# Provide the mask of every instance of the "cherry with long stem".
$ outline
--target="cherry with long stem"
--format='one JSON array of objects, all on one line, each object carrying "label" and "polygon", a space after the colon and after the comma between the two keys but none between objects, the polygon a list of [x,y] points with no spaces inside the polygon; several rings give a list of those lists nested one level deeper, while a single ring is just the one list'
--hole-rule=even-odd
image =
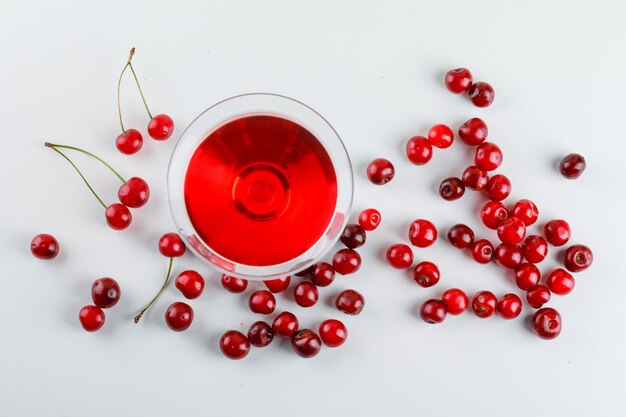
[{"label": "cherry with long stem", "polygon": [[173,263],[174,258],[170,257],[168,269],[165,280],[163,284],[157,293],[153,298],[134,318],[134,323],[139,323],[139,322],[143,315],[156,301],[160,296],[170,282],[171,275],[171,271]]}]

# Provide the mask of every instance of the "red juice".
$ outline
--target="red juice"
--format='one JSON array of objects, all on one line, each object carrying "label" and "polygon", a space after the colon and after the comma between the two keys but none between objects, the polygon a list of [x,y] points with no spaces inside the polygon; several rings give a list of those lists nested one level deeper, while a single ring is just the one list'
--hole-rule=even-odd
[{"label": "red juice", "polygon": [[314,245],[326,231],[332,219],[337,201],[337,179],[331,159],[324,147],[312,133],[295,122],[276,115],[254,114],[230,120],[210,133],[194,152],[187,170],[184,186],[184,195],[187,212],[198,236],[217,254],[236,263],[254,266],[269,266],[289,261],[301,255]]}]

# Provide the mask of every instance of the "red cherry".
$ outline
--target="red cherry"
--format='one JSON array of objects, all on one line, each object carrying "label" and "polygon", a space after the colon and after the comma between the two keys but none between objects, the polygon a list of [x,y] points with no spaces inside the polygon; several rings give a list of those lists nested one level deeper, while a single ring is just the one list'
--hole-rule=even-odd
[{"label": "red cherry", "polygon": [[165,313],[165,319],[166,323],[171,330],[179,332],[188,329],[193,321],[194,315],[193,309],[187,304],[183,302],[175,302],[169,306]]},{"label": "red cherry", "polygon": [[406,145],[406,154],[409,161],[416,165],[423,165],[427,163],[431,160],[433,153],[431,142],[426,138],[422,136],[414,136],[409,139]]},{"label": "red cherry", "polygon": [[565,245],[569,241],[571,234],[571,230],[569,224],[564,220],[551,220],[545,225],[544,230],[544,234],[548,242],[554,246],[558,246],[557,247]]},{"label": "red cherry", "polygon": [[332,261],[332,265],[336,272],[342,275],[350,274],[356,272],[360,268],[361,264],[361,258],[359,254],[355,250],[351,249],[341,249],[334,254]]},{"label": "red cherry", "polygon": [[386,255],[387,262],[393,267],[397,269],[407,269],[412,265],[413,261],[413,253],[410,247],[404,244],[395,244],[388,248]]},{"label": "red cherry", "polygon": [[120,286],[114,279],[106,277],[93,281],[91,292],[92,300],[97,307],[104,309],[112,307],[119,301],[121,294]]},{"label": "red cherry", "polygon": [[93,332],[98,330],[104,325],[105,319],[105,313],[101,308],[94,305],[89,305],[82,307],[79,313],[79,319],[83,329],[89,332]]},{"label": "red cherry", "polygon": [[248,284],[247,280],[234,277],[223,274],[221,278],[221,282],[223,287],[230,292],[235,293],[239,293],[243,292],[247,288]]},{"label": "red cherry", "polygon": [[516,268],[514,273],[515,281],[518,287],[522,290],[528,290],[538,284],[541,278],[541,274],[538,268],[534,264],[528,263],[522,263]]},{"label": "red cherry", "polygon": [[521,251],[519,247],[515,245],[503,243],[496,247],[494,254],[494,259],[497,264],[503,267],[513,269],[520,265],[522,262],[523,256]]},{"label": "red cherry", "polygon": [[295,353],[304,358],[311,358],[317,355],[321,349],[321,341],[319,336],[311,330],[307,329],[297,331],[292,337],[291,346]]},{"label": "red cherry", "polygon": [[358,224],[347,224],[343,232],[340,237],[340,241],[347,247],[351,249],[355,249],[360,247],[364,245],[366,241],[366,233],[364,228]]},{"label": "red cherry", "polygon": [[475,156],[475,165],[487,171],[492,171],[498,168],[501,164],[503,159],[503,155],[501,149],[496,145],[490,142],[484,142],[477,146]]},{"label": "red cherry", "polygon": [[497,310],[500,316],[505,319],[513,319],[519,316],[522,310],[522,303],[520,298],[515,294],[510,293],[504,295],[498,302]]},{"label": "red cherry", "polygon": [[454,140],[454,134],[451,128],[443,124],[437,124],[430,129],[428,133],[428,139],[433,146],[439,148],[447,148],[451,146]]},{"label": "red cherry", "polygon": [[185,252],[186,248],[182,240],[178,234],[172,232],[164,234],[160,239],[158,245],[160,253],[164,256],[169,258],[178,257],[182,256]]},{"label": "red cherry", "polygon": [[281,293],[287,289],[290,284],[291,279],[290,275],[285,277],[272,280],[268,280],[264,281],[264,283],[268,290],[274,294]]},{"label": "red cherry", "polygon": [[522,199],[515,203],[511,215],[521,220],[527,227],[533,224],[537,221],[538,217],[538,209],[534,203],[530,200],[526,199]]},{"label": "red cherry", "polygon": [[274,337],[274,333],[271,326],[265,322],[261,321],[257,321],[251,325],[248,331],[247,337],[251,345],[258,347],[263,347],[268,346],[272,342]]},{"label": "red cherry", "polygon": [[476,166],[470,166],[463,171],[462,178],[463,183],[466,187],[476,191],[480,191],[484,189],[488,186],[489,180],[489,176],[487,171],[480,168]]},{"label": "red cherry", "polygon": [[533,330],[540,338],[547,339],[554,339],[560,334],[562,326],[562,320],[558,311],[552,308],[543,308],[534,313],[532,324]]},{"label": "red cherry", "polygon": [[430,299],[423,303],[420,309],[420,315],[423,320],[427,323],[432,324],[436,324],[440,323],[444,321],[447,315],[447,310],[446,305],[443,301],[435,299]]},{"label": "red cherry", "polygon": [[485,189],[487,196],[490,200],[497,201],[501,201],[505,199],[510,195],[511,189],[511,183],[509,179],[503,175],[499,174],[490,178],[488,183]]},{"label": "red cherry", "polygon": [[335,277],[335,271],[333,267],[329,263],[325,262],[321,262],[315,266],[309,277],[311,281],[314,284],[319,287],[325,287],[329,285],[334,281]]},{"label": "red cherry", "polygon": [[488,135],[488,129],[486,123],[482,119],[478,118],[472,118],[467,121],[459,128],[458,133],[459,135],[466,144],[470,146],[476,146],[484,142]]},{"label": "red cherry", "polygon": [[479,263],[484,264],[491,262],[494,254],[494,250],[493,246],[489,241],[485,239],[480,240],[476,241],[471,245],[471,252],[473,259]]},{"label": "red cherry", "polygon": [[426,288],[433,286],[439,282],[440,278],[440,272],[436,264],[427,261],[423,261],[416,265],[413,271],[413,278],[419,286]]},{"label": "red cherry", "polygon": [[480,318],[485,318],[489,317],[495,313],[497,306],[497,299],[495,295],[491,292],[487,291],[480,291],[473,296],[472,303],[472,309],[475,315]]},{"label": "red cherry", "polygon": [[564,264],[567,270],[571,272],[580,272],[590,267],[593,262],[593,254],[590,248],[584,245],[573,245],[566,250],[565,255],[565,260]]},{"label": "red cherry", "polygon": [[523,240],[526,234],[526,228],[524,224],[520,219],[513,217],[506,219],[500,223],[497,230],[498,236],[503,243],[515,245]]},{"label": "red cherry", "polygon": [[387,183],[392,180],[395,174],[395,170],[393,164],[389,161],[383,158],[379,158],[372,161],[368,166],[366,171],[368,179],[375,185],[383,185]]},{"label": "red cherry", "polygon": [[437,230],[432,222],[424,219],[417,219],[412,222],[409,228],[409,238],[412,244],[413,245],[422,248],[428,247],[432,245],[436,241],[437,237]]},{"label": "red cherry", "polygon": [[115,145],[120,152],[127,155],[131,155],[137,153],[142,147],[143,143],[143,139],[141,134],[138,130],[134,129],[128,129],[123,134],[118,135],[115,141]]},{"label": "red cherry", "polygon": [[462,180],[456,177],[449,177],[441,181],[439,188],[439,193],[442,198],[447,201],[452,201],[456,200],[460,198],[464,195],[465,191],[465,186]]},{"label": "red cherry", "polygon": [[584,171],[586,167],[586,162],[584,157],[580,155],[575,153],[571,153],[563,158],[559,166],[560,171],[563,176],[568,179],[575,179],[579,177]]},{"label": "red cherry", "polygon": [[497,201],[490,201],[485,204],[481,210],[480,215],[483,222],[488,228],[496,230],[502,221],[508,218],[509,214],[507,209],[501,202]]},{"label": "red cherry", "polygon": [[468,308],[469,300],[465,292],[460,289],[456,288],[452,288],[445,291],[442,296],[442,300],[446,307],[448,313],[452,315],[458,315],[464,312]]},{"label": "red cherry", "polygon": [[149,136],[154,139],[160,141],[168,139],[172,134],[174,130],[174,124],[172,118],[165,114],[160,114],[153,117],[150,121],[147,128]]},{"label": "red cherry", "polygon": [[274,320],[272,325],[272,329],[275,335],[281,337],[285,338],[290,337],[297,331],[299,327],[299,323],[297,317],[292,313],[285,311],[278,314]]},{"label": "red cherry", "polygon": [[59,249],[59,245],[57,239],[53,236],[49,234],[37,234],[31,241],[30,248],[32,255],[39,259],[48,260],[54,259],[58,255]]},{"label": "red cherry", "polygon": [[127,228],[130,224],[132,220],[132,215],[128,208],[124,205],[120,203],[115,203],[108,206],[105,211],[105,216],[107,223],[112,229],[117,230],[122,230]]},{"label": "red cherry", "polygon": [[193,270],[187,270],[180,273],[177,277],[175,281],[175,285],[178,290],[182,293],[185,298],[190,299],[195,299],[199,297],[202,293],[205,286],[205,282],[203,277],[197,272]]},{"label": "red cherry", "polygon": [[471,246],[474,241],[474,233],[470,227],[464,224],[456,224],[449,229],[447,236],[449,241],[456,247],[461,249],[465,249]]},{"label": "red cherry", "polygon": [[460,94],[468,92],[472,84],[472,76],[469,70],[465,68],[458,68],[450,70],[446,73],[445,78],[445,84],[448,90],[454,94]]},{"label": "red cherry", "polygon": [[276,300],[273,294],[266,290],[259,290],[251,294],[249,298],[249,307],[252,312],[265,315],[273,313],[276,305]]},{"label": "red cherry", "polygon": [[347,314],[352,315],[358,315],[363,310],[364,306],[364,297],[358,292],[354,290],[349,289],[340,293],[337,297],[335,303],[336,308],[341,311]]},{"label": "red cherry", "polygon": [[551,292],[557,295],[566,295],[570,293],[573,289],[575,285],[575,281],[573,276],[569,273],[563,269],[559,268],[554,270],[549,273],[546,279],[546,284]]},{"label": "red cherry", "polygon": [[295,287],[294,292],[294,297],[297,304],[302,307],[310,307],[316,304],[319,297],[319,293],[317,287],[313,283],[304,281],[300,283]]},{"label": "red cherry", "polygon": [[539,263],[543,261],[547,255],[548,251],[548,246],[547,242],[543,237],[536,235],[527,236],[522,245],[522,251],[524,256],[529,262],[534,263]]},{"label": "red cherry", "polygon": [[130,208],[138,208],[144,206],[148,201],[150,194],[150,190],[148,184],[142,179],[138,177],[132,177],[121,186],[118,191],[118,197],[121,203]]},{"label": "red cherry", "polygon": [[321,339],[325,345],[332,348],[341,346],[346,340],[348,335],[347,328],[341,321],[334,319],[323,320],[319,327],[319,332]]},{"label": "red cherry", "polygon": [[527,301],[530,306],[537,309],[542,307],[546,303],[551,299],[551,293],[548,287],[542,284],[539,284],[527,290],[526,297]]},{"label": "red cherry", "polygon": [[485,107],[489,106],[493,103],[495,96],[494,90],[491,85],[486,82],[477,82],[472,85],[468,91],[468,95],[474,105],[478,107]]},{"label": "red cherry", "polygon": [[381,219],[381,215],[379,211],[370,207],[369,209],[364,210],[359,214],[358,221],[361,227],[367,231],[371,231],[376,229],[380,223]]},{"label": "red cherry", "polygon": [[220,348],[223,354],[230,359],[237,360],[244,358],[248,355],[250,348],[250,342],[245,335],[238,331],[230,330],[223,334],[220,340]]}]

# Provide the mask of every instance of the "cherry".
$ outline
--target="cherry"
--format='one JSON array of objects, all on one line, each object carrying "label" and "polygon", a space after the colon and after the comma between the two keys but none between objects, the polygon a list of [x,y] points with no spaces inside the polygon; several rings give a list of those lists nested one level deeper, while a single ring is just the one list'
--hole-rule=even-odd
[{"label": "cherry", "polygon": [[515,245],[523,240],[526,234],[526,228],[523,222],[519,219],[515,217],[510,217],[510,218],[503,220],[498,226],[497,232],[498,236],[503,243]]},{"label": "cherry", "polygon": [[409,238],[412,244],[413,245],[422,248],[428,247],[432,245],[436,241],[438,233],[433,223],[427,220],[423,219],[417,219],[412,222],[409,228]]},{"label": "cherry", "polygon": [[319,336],[311,330],[307,329],[297,331],[292,337],[291,346],[295,353],[304,358],[311,358],[317,355],[321,349],[321,341]]},{"label": "cherry", "polygon": [[573,245],[566,250],[565,255],[565,260],[564,264],[567,270],[571,272],[580,272],[590,267],[593,262],[593,254],[590,248],[584,245]]},{"label": "cherry", "polygon": [[275,294],[280,293],[286,290],[290,284],[291,279],[290,275],[285,277],[272,280],[267,280],[263,282],[269,291]]},{"label": "cherry", "polygon": [[503,155],[501,150],[498,146],[493,143],[489,142],[483,142],[477,146],[475,156],[475,165],[487,171],[492,171],[498,168],[501,164],[503,159]]},{"label": "cherry", "polygon": [[230,292],[235,293],[240,293],[246,290],[248,284],[247,280],[234,277],[223,274],[221,278],[221,282],[223,287]]},{"label": "cherry", "polygon": [[520,265],[522,262],[523,257],[520,248],[517,246],[512,244],[502,243],[496,247],[494,254],[494,258],[496,263],[501,266],[507,268],[513,269]]},{"label": "cherry", "polygon": [[175,302],[169,306],[165,313],[165,319],[166,323],[171,330],[180,332],[185,330],[189,328],[192,322],[194,317],[194,313],[192,308],[187,304],[183,302]]},{"label": "cherry", "polygon": [[526,297],[527,301],[530,306],[537,309],[542,307],[546,303],[551,299],[551,293],[548,287],[542,284],[539,284],[527,290]]},{"label": "cherry", "polygon": [[326,262],[322,262],[316,265],[315,265],[309,277],[311,281],[314,284],[319,287],[325,287],[329,285],[334,281],[335,277],[335,270],[332,265]]},{"label": "cherry", "polygon": [[509,214],[508,210],[501,202],[497,201],[490,201],[485,204],[481,210],[480,215],[483,222],[488,228],[496,230],[502,221],[508,218]]},{"label": "cherry", "polygon": [[104,325],[105,319],[105,313],[101,308],[94,305],[88,305],[83,307],[82,307],[79,313],[79,319],[83,329],[89,332],[93,332],[99,330]]},{"label": "cherry", "polygon": [[347,247],[351,249],[355,249],[360,247],[364,245],[366,240],[366,233],[364,228],[358,224],[347,224],[340,237],[341,242]]},{"label": "cherry", "polygon": [[355,250],[351,249],[341,249],[335,253],[332,259],[332,265],[336,272],[342,275],[350,274],[356,272],[360,268],[361,264],[361,258],[359,254]]},{"label": "cherry", "polygon": [[406,269],[410,267],[413,262],[413,253],[411,249],[408,245],[404,244],[395,244],[388,248],[386,255],[387,262],[393,267],[397,269]]},{"label": "cherry", "polygon": [[534,331],[540,338],[547,339],[554,339],[560,334],[562,326],[562,320],[558,311],[553,308],[542,308],[533,314],[532,325]]},{"label": "cherry", "polygon": [[364,306],[364,297],[358,292],[352,289],[348,289],[341,292],[337,297],[335,303],[336,308],[345,313],[351,315],[357,315],[363,310]]},{"label": "cherry", "polygon": [[220,340],[220,348],[223,354],[230,359],[237,360],[244,358],[248,355],[250,348],[250,342],[245,335],[238,331],[234,330],[230,330],[223,334]]},{"label": "cherry", "polygon": [[205,281],[203,277],[197,272],[193,270],[187,270],[180,273],[177,277],[175,281],[175,285],[178,290],[182,293],[185,298],[190,299],[195,299],[199,297],[202,293],[204,289],[205,285]]},{"label": "cherry", "polygon": [[278,314],[274,320],[272,325],[272,329],[275,335],[286,338],[291,336],[297,331],[299,327],[299,323],[297,317],[292,313],[286,311]]},{"label": "cherry", "polygon": [[313,283],[304,281],[300,283],[295,287],[294,292],[294,297],[297,304],[302,307],[310,307],[316,304],[319,297],[319,293],[317,287]]},{"label": "cherry", "polygon": [[451,128],[446,125],[442,124],[438,124],[430,128],[428,135],[428,139],[433,146],[439,148],[447,148],[451,146],[454,140],[454,134]]},{"label": "cherry", "polygon": [[373,184],[378,185],[383,185],[387,183],[392,180],[395,174],[395,170],[393,164],[389,161],[383,158],[379,158],[373,160],[367,167],[366,173],[368,178]]},{"label": "cherry", "polygon": [[148,133],[153,139],[161,141],[169,138],[172,134],[174,129],[174,125],[173,121],[169,115],[163,114],[159,114],[153,117],[152,117],[147,127]]},{"label": "cherry", "polygon": [[441,181],[439,188],[439,194],[444,200],[451,201],[457,200],[463,196],[465,192],[465,186],[462,180],[457,177],[449,177]]},{"label": "cherry", "polygon": [[570,179],[575,179],[579,177],[584,171],[586,167],[586,162],[584,157],[580,155],[575,153],[571,153],[563,158],[560,163],[559,168],[561,173],[565,178]]},{"label": "cherry", "polygon": [[170,232],[162,235],[159,241],[158,246],[160,253],[164,256],[170,258],[178,257],[182,256],[186,252],[186,248],[180,236],[176,233]]},{"label": "cherry", "polygon": [[557,268],[549,273],[546,279],[546,284],[550,291],[557,295],[566,295],[570,293],[573,289],[575,285],[575,281],[573,276],[569,273],[563,269]]},{"label": "cherry", "polygon": [[515,270],[514,275],[515,281],[518,287],[522,290],[526,291],[535,286],[539,283],[541,276],[539,269],[533,264],[529,263],[521,263]]},{"label": "cherry", "polygon": [[273,313],[276,305],[276,300],[273,294],[266,290],[258,290],[250,295],[248,304],[251,311],[255,313],[267,315]]},{"label": "cherry", "polygon": [[427,261],[423,261],[416,265],[413,271],[413,278],[418,285],[425,288],[431,287],[438,283],[440,279],[440,273],[439,269],[436,264]]},{"label": "cherry", "polygon": [[478,107],[486,107],[492,104],[494,100],[495,96],[495,92],[491,85],[486,82],[477,82],[472,84],[472,85],[468,91],[468,95],[474,105]]},{"label": "cherry", "polygon": [[360,226],[367,231],[372,231],[377,228],[381,221],[381,215],[379,211],[372,208],[363,210],[359,215],[358,220]]},{"label": "cherry", "polygon": [[480,318],[486,318],[492,316],[496,310],[497,306],[497,298],[492,292],[488,291],[480,291],[473,296],[472,303],[472,309],[475,315]]},{"label": "cherry", "polygon": [[536,235],[527,236],[522,245],[522,252],[524,256],[528,261],[532,263],[539,263],[543,261],[547,255],[548,251],[548,246],[547,242],[543,237]]},{"label": "cherry", "polygon": [[119,301],[121,294],[120,286],[114,279],[106,277],[93,281],[91,292],[92,300],[97,307],[104,309],[112,307]]},{"label": "cherry", "polygon": [[132,215],[129,209],[124,205],[120,203],[114,203],[107,207],[105,211],[105,216],[107,223],[112,229],[117,230],[122,230],[127,228],[130,224],[132,220]]},{"label": "cherry", "polygon": [[476,146],[484,142],[488,135],[488,129],[486,123],[482,119],[474,117],[465,122],[459,129],[458,134],[467,145],[472,146]]},{"label": "cherry", "polygon": [[500,316],[505,319],[513,319],[519,316],[522,310],[522,303],[520,298],[515,294],[510,293],[503,296],[498,303],[497,310]]},{"label": "cherry", "polygon": [[121,203],[130,208],[140,208],[146,204],[150,195],[150,190],[148,184],[142,179],[138,177],[132,177],[121,186],[118,191],[118,197]]},{"label": "cherry", "polygon": [[569,241],[571,234],[570,225],[564,220],[550,220],[544,227],[544,234],[548,242],[554,246],[558,247],[565,245]]},{"label": "cherry", "polygon": [[457,68],[451,70],[446,73],[445,78],[445,85],[449,91],[455,94],[460,94],[468,92],[468,91],[472,85],[472,76],[469,70],[465,68]]},{"label": "cherry", "polygon": [[463,183],[466,187],[476,191],[480,191],[484,189],[488,186],[489,180],[489,176],[487,171],[480,168],[476,166],[470,166],[463,171],[462,178]]},{"label": "cherry", "polygon": [[479,263],[484,264],[491,262],[493,258],[494,250],[493,245],[489,241],[485,239],[480,240],[476,241],[471,245],[471,253],[474,260]]},{"label": "cherry", "polygon": [[531,200],[523,199],[516,202],[513,208],[512,213],[512,217],[515,217],[521,220],[527,227],[530,226],[536,222],[538,218],[538,208]]},{"label": "cherry", "polygon": [[406,145],[406,154],[409,161],[416,165],[423,165],[427,163],[431,160],[433,153],[431,142],[426,138],[422,136],[414,136],[409,139]]},{"label": "cherry", "polygon": [[54,259],[58,255],[59,249],[59,245],[57,239],[53,236],[49,234],[37,234],[31,241],[30,248],[32,255],[39,259],[48,260]]},{"label": "cherry", "polygon": [[141,134],[138,130],[134,129],[128,129],[116,137],[115,144],[118,150],[122,153],[127,155],[131,155],[136,153],[142,148],[143,142],[143,138]]},{"label": "cherry", "polygon": [[465,292],[460,289],[456,288],[452,288],[445,291],[442,296],[442,300],[446,307],[448,313],[452,315],[458,315],[464,312],[468,308],[469,300]]},{"label": "cherry", "polygon": [[432,324],[436,324],[440,323],[444,321],[448,313],[446,305],[443,301],[435,299],[430,299],[423,303],[420,309],[420,315],[423,320],[427,323]]},{"label": "cherry", "polygon": [[335,319],[329,319],[322,321],[319,327],[319,332],[321,339],[325,345],[332,348],[341,346],[346,340],[348,335],[347,329],[345,325],[340,321]]},{"label": "cherry", "polygon": [[258,347],[264,347],[269,345],[273,341],[274,335],[273,329],[270,325],[265,322],[261,321],[257,321],[251,325],[248,331],[247,337],[251,345]]},{"label": "cherry", "polygon": [[487,185],[485,189],[487,196],[490,200],[497,201],[501,201],[505,199],[510,195],[511,189],[511,183],[509,179],[503,175],[499,174],[490,178]]},{"label": "cherry", "polygon": [[449,229],[447,236],[450,243],[456,247],[461,249],[465,249],[469,247],[473,244],[474,240],[474,233],[470,227],[464,224],[456,224]]}]

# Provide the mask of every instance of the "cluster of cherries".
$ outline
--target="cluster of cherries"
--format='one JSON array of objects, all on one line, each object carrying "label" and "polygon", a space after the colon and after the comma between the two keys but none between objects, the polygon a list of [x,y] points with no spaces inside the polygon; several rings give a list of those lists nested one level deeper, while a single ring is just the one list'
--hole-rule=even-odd
[{"label": "cluster of cherries", "polygon": [[99,330],[105,324],[105,314],[103,310],[110,308],[117,304],[121,295],[120,287],[115,279],[107,277],[96,279],[92,284],[91,293],[93,305],[87,305],[82,308],[79,313],[79,319],[83,329],[89,332],[93,332]]}]

